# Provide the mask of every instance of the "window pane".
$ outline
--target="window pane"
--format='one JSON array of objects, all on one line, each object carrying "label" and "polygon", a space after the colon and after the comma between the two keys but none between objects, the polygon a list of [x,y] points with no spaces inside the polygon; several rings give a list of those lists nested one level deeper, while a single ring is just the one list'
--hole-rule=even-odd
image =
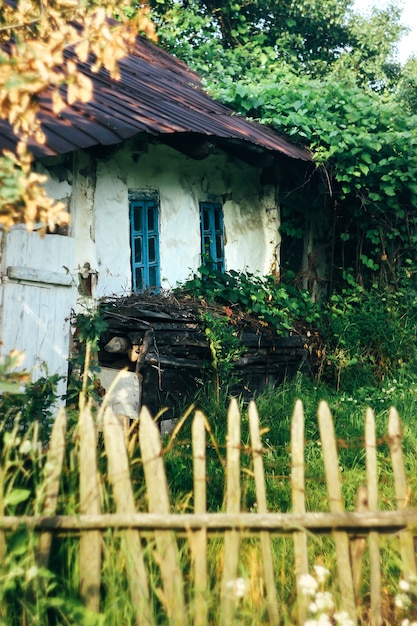
[{"label": "window pane", "polygon": [[218,259],[222,259],[223,257],[223,248],[222,239],[221,235],[216,235],[216,258]]},{"label": "window pane", "polygon": [[[159,258],[159,225],[158,221],[159,209],[158,199],[148,197],[149,194],[145,193],[143,198],[137,197],[130,199],[131,239],[131,248],[132,280],[135,291],[139,292],[144,290],[150,286],[154,288],[159,286],[160,275]],[[142,194],[134,193],[138,196]]]},{"label": "window pane", "polygon": [[217,208],[217,209],[214,210],[214,214],[215,230],[216,232],[221,231],[221,210]]},{"label": "window pane", "polygon": [[155,216],[156,212],[154,207],[149,207],[148,210],[148,231],[154,231],[156,230],[156,226],[155,221],[156,223]]},{"label": "window pane", "polygon": [[210,224],[209,213],[208,209],[203,209],[203,229],[205,232],[210,230]]},{"label": "window pane", "polygon": [[134,221],[133,228],[134,226],[134,231],[139,232],[143,231],[143,219],[142,221],[143,214],[143,210],[142,206],[135,206],[134,209]]},{"label": "window pane", "polygon": [[209,236],[205,236],[204,239],[204,251],[203,251],[205,255],[210,255],[210,249],[211,241]]},{"label": "window pane", "polygon": [[134,263],[142,263],[142,239],[141,237],[137,237],[134,241],[134,249],[135,247],[134,254]]},{"label": "window pane", "polygon": [[148,241],[148,259],[150,263],[152,263],[156,261],[156,245],[155,238],[151,237]]},{"label": "window pane", "polygon": [[153,287],[157,286],[157,268],[154,266],[150,266],[149,269],[149,286],[152,287]]},{"label": "window pane", "polygon": [[143,272],[142,268],[136,268],[135,270],[136,286],[136,290],[140,290],[143,289]]}]

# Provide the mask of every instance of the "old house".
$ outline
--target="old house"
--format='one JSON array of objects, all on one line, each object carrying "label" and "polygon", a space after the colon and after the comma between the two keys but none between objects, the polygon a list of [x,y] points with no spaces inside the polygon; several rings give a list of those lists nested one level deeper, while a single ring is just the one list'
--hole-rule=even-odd
[{"label": "old house", "polygon": [[[94,75],[87,64],[81,70],[94,81],[94,98],[86,104],[77,102],[57,116],[52,113],[49,95],[45,93],[41,103],[41,117],[46,143],[32,146],[37,169],[48,174],[47,190],[52,197],[65,202],[71,215],[69,232],[54,232],[43,237],[20,226],[1,234],[1,348],[3,355],[13,348],[25,351],[27,368],[47,363],[49,373],[57,372],[66,377],[70,335],[70,312],[81,303],[106,297],[125,296],[151,288],[169,289],[185,279],[200,266],[202,253],[208,252],[219,268],[241,270],[264,274],[278,272],[280,263],[280,192],[298,184],[311,164],[310,154],[262,125],[246,120],[210,97],[202,88],[198,76],[182,63],[139,36],[134,51],[121,62],[121,80],[116,82],[103,70]],[[12,148],[16,141],[9,126],[0,122],[0,148]]]}]

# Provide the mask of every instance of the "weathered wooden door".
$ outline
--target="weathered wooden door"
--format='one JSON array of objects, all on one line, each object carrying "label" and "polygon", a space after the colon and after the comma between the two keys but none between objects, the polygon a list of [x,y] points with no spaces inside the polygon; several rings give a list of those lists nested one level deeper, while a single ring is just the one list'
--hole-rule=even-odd
[{"label": "weathered wooden door", "polygon": [[[25,352],[24,368],[33,370],[33,379],[46,374],[42,364],[46,364],[48,376],[56,373],[67,377],[70,327],[69,317],[74,303],[75,291],[70,273],[74,262],[74,238],[57,235],[47,235],[42,238],[36,232],[30,233],[20,227],[2,235],[2,252],[1,271],[2,277],[0,338],[2,343],[0,347],[2,356],[15,349]],[[58,389],[61,394],[66,386],[64,381]]]}]

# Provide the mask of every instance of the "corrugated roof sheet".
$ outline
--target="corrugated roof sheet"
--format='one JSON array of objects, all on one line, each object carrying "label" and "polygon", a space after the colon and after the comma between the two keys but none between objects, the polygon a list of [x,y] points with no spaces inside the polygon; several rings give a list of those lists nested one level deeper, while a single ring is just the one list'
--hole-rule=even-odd
[{"label": "corrugated roof sheet", "polygon": [[[274,152],[278,152],[292,158],[308,161],[312,159],[308,151],[294,145],[277,133],[258,123],[249,121],[209,96],[202,88],[199,76],[180,61],[142,37],[138,37],[133,52],[120,62],[121,76],[120,81],[112,80],[105,69],[93,74],[90,63],[79,64],[81,71],[93,81],[93,99],[87,103],[78,102],[68,107],[58,116],[52,111],[50,94],[44,93],[40,102],[40,117],[46,137],[46,144],[30,144],[35,156],[51,156],[101,145],[107,146],[116,144],[141,133],[155,135],[172,135],[176,133],[190,133],[227,140],[240,141]],[[12,130],[6,122],[0,119],[0,148],[11,148],[15,141]]]}]

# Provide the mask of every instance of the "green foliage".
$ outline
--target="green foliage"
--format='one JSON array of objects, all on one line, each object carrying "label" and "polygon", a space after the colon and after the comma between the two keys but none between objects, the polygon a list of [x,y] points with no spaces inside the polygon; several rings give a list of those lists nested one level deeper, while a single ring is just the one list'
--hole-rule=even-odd
[{"label": "green foliage", "polygon": [[229,323],[230,319],[227,316],[215,317],[211,311],[201,312],[200,319],[209,344],[212,359],[211,363],[215,373],[216,385],[216,392],[219,393],[220,388],[237,383],[238,381],[233,373],[234,363],[241,357],[243,350],[238,334],[234,326]]},{"label": "green foliage", "polygon": [[411,114],[417,115],[417,56],[413,56],[408,59],[403,68],[401,76],[398,82],[396,97],[396,99],[402,106],[406,106]]},{"label": "green foliage", "polygon": [[69,378],[67,396],[67,403],[77,405],[80,393],[94,396],[95,392],[95,374],[101,370],[97,364],[97,356],[99,340],[101,335],[107,328],[107,324],[102,318],[98,309],[94,309],[73,315],[72,323],[75,328],[75,356],[70,360],[71,368],[71,374]]},{"label": "green foliage", "polygon": [[329,300],[323,307],[320,317],[319,330],[325,345],[321,375],[330,382],[335,383],[337,389],[351,390],[361,384],[370,388],[386,378],[414,371],[417,364],[417,290],[404,280],[401,287],[395,290],[372,289],[367,291],[350,279],[350,284],[339,294],[333,294]]},{"label": "green foliage", "polygon": [[[295,401],[302,397],[305,417],[305,455],[307,507],[309,511],[327,511],[329,506],[316,412],[319,400],[328,401],[334,417],[345,508],[354,510],[357,487],[366,481],[366,468],[363,440],[365,407],[369,404],[376,409],[378,463],[380,468],[379,499],[381,510],[395,508],[394,482],[390,462],[390,451],[384,440],[388,407],[393,404],[398,407],[403,421],[403,445],[405,465],[411,493],[410,506],[415,506],[417,470],[415,452],[417,442],[414,424],[417,393],[417,380],[390,380],[378,389],[356,389],[352,395],[335,392],[333,388],[300,376],[274,390],[270,389],[256,400],[260,418],[268,508],[274,512],[291,511],[291,487],[290,424]],[[44,626],[59,624],[83,624],[87,626],[110,626],[134,622],[134,609],[130,595],[124,559],[120,558],[121,533],[107,532],[103,538],[103,567],[101,613],[93,614],[84,608],[78,599],[79,573],[77,562],[79,537],[72,535],[55,539],[49,570],[36,565],[37,535],[23,528],[0,535],[0,550],[4,550],[0,565],[0,623],[17,626],[23,623]],[[0,454],[0,509],[4,504],[7,514],[38,514],[42,499],[42,469],[45,465],[45,455],[36,444],[35,434],[21,440],[16,430],[12,436],[6,432]],[[213,512],[224,510],[227,400],[216,401],[212,393],[198,399],[198,406],[207,415],[207,510]],[[192,477],[191,419],[185,419],[181,430],[163,451],[173,511],[179,513],[193,511]],[[295,599],[293,539],[273,538],[272,547],[279,603],[285,608],[285,623],[293,623],[291,612]],[[69,434],[65,466],[59,503],[59,514],[78,514],[78,461],[75,424]],[[257,512],[247,410],[243,403],[240,408],[242,437],[241,463],[242,511]],[[401,571],[397,543],[391,538],[381,541],[382,580],[386,595],[393,598]],[[147,508],[136,428],[129,433],[128,448],[132,458],[132,476],[137,507],[141,511]],[[258,581],[260,569],[259,542],[252,538],[243,538],[239,557],[240,575],[249,580],[252,574]],[[335,571],[334,543],[324,538],[311,536],[309,540],[310,565],[318,562]],[[208,545],[208,563],[211,597],[219,598],[218,574],[221,569],[223,541],[212,538]],[[153,540],[142,543],[153,596],[158,596],[161,585],[158,564],[153,557]],[[105,455],[99,442],[99,457],[103,511],[114,511],[114,503],[108,489]],[[249,624],[259,623],[260,610],[255,594],[245,597],[247,615],[242,612],[242,621]],[[187,599],[190,563],[188,544],[179,539]],[[157,624],[168,624],[166,616],[157,614]],[[210,615],[216,616],[217,607],[212,603],[209,608]],[[363,566],[366,580],[368,564],[366,555]],[[390,613],[386,622],[393,623]]]},{"label": "green foliage", "polygon": [[[417,118],[400,111],[393,96],[382,97],[375,93],[366,91],[345,80],[335,81],[333,76],[319,81],[286,72],[276,74],[270,81],[255,85],[249,80],[228,85],[218,91],[219,97],[248,115],[255,116],[296,138],[303,138],[312,150],[318,167],[325,175],[324,196],[330,194],[335,219],[336,265],[346,270],[353,263],[355,273],[370,284],[376,281],[381,285],[397,284],[399,267],[403,267],[407,258],[415,267],[417,243]],[[326,215],[328,210],[324,201],[322,206],[314,209]],[[293,224],[294,232],[299,225]]]},{"label": "green foliage", "polygon": [[4,358],[0,363],[0,393],[20,393],[22,388],[22,384],[26,382],[30,379],[30,373],[25,370],[20,369],[24,359],[24,354],[17,351],[12,351],[4,357]]},{"label": "green foliage", "polygon": [[151,0],[160,43],[166,48],[184,60],[211,81],[238,80],[250,73],[257,74],[258,78],[272,66],[290,67],[298,74],[306,74],[316,77],[325,75],[335,67],[344,77],[349,70],[361,84],[385,85],[392,83],[392,76],[400,68],[394,59],[395,44],[404,30],[400,23],[400,12],[394,3],[383,9],[375,9],[368,18],[353,12],[351,0],[253,0],[248,1],[234,0],[219,1],[185,0]]},{"label": "green foliage", "polygon": [[74,316],[73,323],[75,325],[78,338],[81,344],[91,344],[93,351],[97,349],[99,339],[102,333],[106,330],[107,326],[106,322],[102,318],[98,310],[94,310],[81,313]]},{"label": "green foliage", "polygon": [[18,425],[20,435],[27,433],[33,425],[36,420],[39,424],[40,438],[43,443],[47,443],[56,410],[56,401],[58,400],[57,387],[61,377],[56,374],[51,376],[46,375],[38,378],[35,382],[28,382],[20,387],[18,391],[15,389],[11,392],[5,392],[0,395],[0,408],[1,422],[3,431],[11,432]]},{"label": "green foliage", "polygon": [[[319,170],[313,188],[300,179],[293,187],[305,187],[307,195],[303,201],[309,211],[321,211],[325,220],[334,221],[334,255],[327,259],[337,283],[342,271],[352,267],[357,280],[363,284],[397,284],[399,271],[407,258],[417,265],[417,120],[414,116],[416,73],[413,58],[401,69],[396,56],[396,45],[404,31],[399,6],[394,2],[382,9],[374,7],[368,16],[355,12],[349,0],[251,1],[154,0],[152,4],[162,45],[194,67],[205,77],[207,86],[214,95],[244,115],[256,118],[310,147]],[[281,225],[287,235],[300,234],[300,224],[290,218]],[[292,189],[284,189],[297,204]],[[291,218],[297,213],[291,205]],[[307,213],[302,211],[302,216],[305,224]]]},{"label": "green foliage", "polygon": [[180,292],[203,298],[209,302],[216,302],[234,307],[239,311],[255,316],[262,322],[268,324],[279,334],[284,334],[293,329],[296,323],[302,321],[311,324],[316,320],[316,314],[309,295],[306,291],[300,291],[290,285],[283,285],[273,276],[260,277],[248,272],[239,272],[232,270],[228,272],[221,272],[202,265],[195,276],[187,281],[178,288]]}]

